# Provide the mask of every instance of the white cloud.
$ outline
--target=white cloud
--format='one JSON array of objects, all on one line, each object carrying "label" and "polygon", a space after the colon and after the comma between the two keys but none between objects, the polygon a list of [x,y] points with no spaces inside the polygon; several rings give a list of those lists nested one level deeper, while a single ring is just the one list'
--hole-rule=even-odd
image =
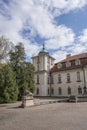
[{"label": "white cloud", "polygon": [[78,37],[79,41],[79,42],[86,43],[87,41],[87,29],[85,29],[81,32],[83,33]]},{"label": "white cloud", "polygon": [[[1,4],[3,5],[1,9],[0,7],[0,35],[3,35],[10,39],[10,40],[16,44],[18,43],[16,42],[23,42],[25,47],[27,56],[31,56],[39,52],[39,47],[38,43],[30,41],[32,40],[30,39],[26,40],[26,38],[34,38],[35,35],[39,35],[39,37],[46,39],[45,41],[47,49],[49,50],[52,49],[56,50],[60,47],[63,47],[71,45],[75,42],[75,35],[72,29],[69,28],[63,25],[58,26],[58,25],[55,24],[55,16],[57,16],[70,12],[68,11],[73,11],[77,9],[81,8],[87,4],[87,0],[45,0],[23,0],[19,1],[17,0],[13,0],[9,1],[9,4],[7,5],[3,3],[3,0],[1,0],[0,3]],[[25,28],[26,28],[30,30],[30,32],[27,36],[25,39],[21,34],[20,31],[21,31]],[[79,37],[80,41],[81,42],[85,42],[87,39],[86,34],[87,36],[87,31],[84,31],[82,35]],[[78,48],[80,49],[81,44],[77,46],[75,50]],[[53,56],[57,57],[58,52],[56,52]],[[62,53],[63,51],[61,51],[58,53]],[[65,50],[63,54],[64,57],[65,52]]]},{"label": "white cloud", "polygon": [[[86,5],[87,5],[87,0],[45,0],[47,1],[44,0],[44,4],[46,5],[49,10],[50,7],[50,11],[53,11],[54,17],[57,16],[61,15],[62,14],[67,13],[71,11],[73,11],[77,9],[80,9]],[[54,8],[54,12],[53,10]]]},{"label": "white cloud", "polygon": [[53,49],[54,50],[59,48],[60,47],[69,46],[67,45],[72,45],[74,41],[75,37],[74,39],[75,36],[73,32],[70,28],[65,27],[65,26],[62,25],[60,26],[55,29],[55,33],[54,37],[47,40],[46,40],[45,44],[46,42],[46,47],[49,49]]},{"label": "white cloud", "polygon": [[69,54],[65,51],[61,50],[57,51],[52,55],[56,60],[54,61],[57,62],[61,61],[61,60],[66,58],[66,55]]}]

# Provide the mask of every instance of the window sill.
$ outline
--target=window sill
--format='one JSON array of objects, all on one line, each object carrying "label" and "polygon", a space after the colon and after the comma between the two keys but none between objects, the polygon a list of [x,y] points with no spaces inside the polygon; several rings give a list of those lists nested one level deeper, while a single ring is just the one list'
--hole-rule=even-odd
[{"label": "window sill", "polygon": [[81,80],[77,80],[77,82],[81,82]]},{"label": "window sill", "polygon": [[61,84],[63,82],[58,82],[58,84]]},{"label": "window sill", "polygon": [[41,83],[37,83],[35,84],[39,84]]},{"label": "window sill", "polygon": [[71,83],[71,81],[67,81],[66,83]]}]

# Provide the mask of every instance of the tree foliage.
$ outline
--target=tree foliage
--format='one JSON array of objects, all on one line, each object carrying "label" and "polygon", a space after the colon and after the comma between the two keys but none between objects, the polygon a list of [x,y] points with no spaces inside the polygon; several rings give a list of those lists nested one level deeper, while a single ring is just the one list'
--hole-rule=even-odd
[{"label": "tree foliage", "polygon": [[20,43],[16,46],[15,47],[14,51],[11,51],[10,54],[10,61],[13,67],[13,69],[16,75],[16,80],[18,85],[19,93],[18,98],[20,101],[25,90],[26,89],[30,90],[32,93],[34,90],[34,68],[32,64],[25,61],[25,53],[24,48],[22,43]]},{"label": "tree foliage", "polygon": [[17,101],[18,95],[18,87],[16,81],[15,75],[10,64],[7,64],[3,65],[0,69],[0,101],[1,103],[6,102],[4,103],[9,103]]},{"label": "tree foliage", "polygon": [[13,47],[13,43],[11,42],[7,39],[2,36],[0,36],[0,62],[3,62],[1,61],[6,62],[9,56],[9,52]]},{"label": "tree foliage", "polygon": [[9,41],[4,38],[5,37],[0,37],[0,61],[4,60],[6,58],[4,57],[9,55],[9,60],[8,64],[7,61],[5,64],[0,62],[0,103],[5,103],[3,102],[7,103],[14,102],[18,100],[22,100],[21,99],[25,90],[29,90],[29,91],[33,92],[35,87],[34,84],[34,68],[32,64],[28,62],[26,62],[26,59],[24,47],[22,43],[18,43],[16,46],[12,47],[12,50],[10,47]]}]

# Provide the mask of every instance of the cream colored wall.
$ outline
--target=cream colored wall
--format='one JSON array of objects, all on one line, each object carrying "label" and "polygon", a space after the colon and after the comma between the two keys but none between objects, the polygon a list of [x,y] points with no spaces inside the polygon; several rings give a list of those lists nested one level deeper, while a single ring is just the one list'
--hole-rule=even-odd
[{"label": "cream colored wall", "polygon": [[39,94],[37,95],[36,92],[35,90],[35,94],[36,96],[47,96],[47,91],[45,90],[47,90],[46,86],[47,88],[47,73],[45,72],[46,73],[42,72],[40,73],[39,74],[39,84],[37,84],[37,74],[35,74],[35,79],[36,89],[38,86],[39,90]]},{"label": "cream colored wall", "polygon": [[[39,93],[40,94],[36,95],[36,89],[35,91],[34,95],[38,96],[47,96],[47,79],[48,75],[47,77],[48,73],[49,70],[48,69],[48,66],[50,70],[53,65],[52,63],[51,65],[51,59],[53,63],[54,61],[55,60],[48,55],[39,55],[39,72],[37,72],[37,68],[38,64],[37,66],[38,57],[36,56],[37,57],[33,57],[33,64],[35,68],[35,70],[37,73],[35,75],[35,80],[36,88],[38,87],[39,89]],[[39,74],[39,78],[40,84],[36,84],[37,80],[37,74]],[[48,61],[48,57],[49,59],[49,64]]]},{"label": "cream colored wall", "polygon": [[[67,89],[70,85],[72,94],[74,94],[78,95],[78,86],[80,86],[83,90],[84,85],[83,72],[81,69],[77,69],[77,70],[73,70],[63,71],[59,73],[53,73],[54,80],[54,84],[53,84],[50,86],[54,88],[54,95],[57,96],[68,96],[68,94]],[[77,72],[79,71],[80,72],[80,76],[81,82],[77,82]],[[67,83],[67,73],[71,74],[70,75],[70,77],[71,83]],[[58,74],[61,74],[62,83],[58,83]],[[59,95],[58,92],[58,88],[61,87],[62,89],[62,95]]]}]

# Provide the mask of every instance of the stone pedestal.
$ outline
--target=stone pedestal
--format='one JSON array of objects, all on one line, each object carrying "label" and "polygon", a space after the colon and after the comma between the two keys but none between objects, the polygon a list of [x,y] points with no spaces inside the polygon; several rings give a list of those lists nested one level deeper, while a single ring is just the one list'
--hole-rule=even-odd
[{"label": "stone pedestal", "polygon": [[34,105],[33,98],[34,97],[28,96],[23,96],[22,101],[22,106],[23,108],[27,107],[32,106]]},{"label": "stone pedestal", "polygon": [[22,106],[23,108],[27,107],[32,106],[34,105],[33,98],[33,94],[27,90],[26,89],[22,98]]}]

